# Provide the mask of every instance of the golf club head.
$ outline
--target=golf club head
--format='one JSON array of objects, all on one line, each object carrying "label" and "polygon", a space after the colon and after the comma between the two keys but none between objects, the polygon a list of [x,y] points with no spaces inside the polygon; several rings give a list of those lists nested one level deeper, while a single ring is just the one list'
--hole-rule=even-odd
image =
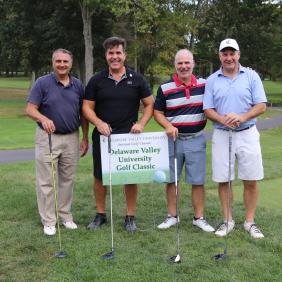
[{"label": "golf club head", "polygon": [[55,258],[64,258],[68,255],[63,251],[58,251],[60,252],[56,252],[54,255]]},{"label": "golf club head", "polygon": [[178,254],[175,256],[170,257],[170,262],[175,263],[180,263],[181,261],[180,255]]},{"label": "golf club head", "polygon": [[227,259],[227,254],[225,253],[220,253],[222,254],[218,254],[212,257],[213,260],[216,261],[221,261]]},{"label": "golf club head", "polygon": [[114,258],[114,251],[110,251],[112,252],[109,252],[101,256],[102,259],[106,260],[110,260]]}]

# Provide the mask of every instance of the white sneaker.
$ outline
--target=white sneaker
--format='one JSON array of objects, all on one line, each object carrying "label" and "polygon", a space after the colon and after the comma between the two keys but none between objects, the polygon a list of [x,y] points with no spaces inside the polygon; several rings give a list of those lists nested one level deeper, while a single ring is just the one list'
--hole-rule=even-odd
[{"label": "white sneaker", "polygon": [[245,221],[244,224],[244,229],[248,232],[250,233],[251,237],[253,237],[255,239],[259,239],[264,238],[264,236],[260,229],[258,227],[255,223],[249,223]]},{"label": "white sneaker", "polygon": [[235,223],[233,219],[232,221],[228,221],[228,229],[227,226],[227,222],[225,222],[219,226],[220,227],[216,230],[215,235],[220,236],[218,237],[223,237],[227,235],[229,233],[234,229]]},{"label": "white sneaker", "polygon": [[52,236],[56,234],[56,230],[55,226],[50,226],[44,225],[44,229],[43,230],[45,235]]},{"label": "white sneaker", "polygon": [[66,227],[64,228],[71,229],[77,229],[78,228],[77,224],[72,221],[67,221],[69,222],[62,222],[62,224]]},{"label": "white sneaker", "polygon": [[207,221],[202,217],[201,217],[198,219],[197,220],[193,219],[193,225],[198,227],[204,231],[207,232],[213,232],[216,230],[210,225],[209,225]]},{"label": "white sneaker", "polygon": [[[173,216],[169,215],[168,215],[166,219],[165,218],[164,222],[157,226],[158,229],[167,229],[176,224],[177,224],[177,218]],[[180,222],[179,217],[178,218],[178,222]]]}]

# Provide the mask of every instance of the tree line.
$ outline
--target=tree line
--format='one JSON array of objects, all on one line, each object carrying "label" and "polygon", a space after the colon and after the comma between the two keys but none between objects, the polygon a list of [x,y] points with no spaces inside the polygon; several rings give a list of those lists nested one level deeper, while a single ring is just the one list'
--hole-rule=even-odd
[{"label": "tree line", "polygon": [[118,35],[126,38],[128,43],[127,56],[127,64],[146,76],[151,85],[160,79],[169,75],[173,72],[173,60],[175,52],[181,48],[189,48],[195,55],[196,71],[199,76],[206,77],[219,66],[218,59],[218,45],[221,40],[228,37],[235,38],[239,43],[241,50],[241,63],[258,71],[262,77],[266,77],[273,80],[282,79],[282,24],[281,1],[245,0],[149,0],[50,0],[46,1],[38,0],[0,0],[0,71],[2,75],[15,75],[19,72],[23,72],[27,75],[34,73],[36,77],[50,70],[50,62],[52,51],[58,48],[65,48],[71,50],[75,57],[73,72],[86,83],[92,74],[105,66],[104,53],[102,42],[109,36]]}]

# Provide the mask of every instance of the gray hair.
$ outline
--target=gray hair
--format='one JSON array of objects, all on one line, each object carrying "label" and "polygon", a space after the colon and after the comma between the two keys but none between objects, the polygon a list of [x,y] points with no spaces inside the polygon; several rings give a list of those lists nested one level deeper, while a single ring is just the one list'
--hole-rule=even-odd
[{"label": "gray hair", "polygon": [[54,57],[56,53],[61,53],[68,54],[71,58],[72,62],[73,60],[73,56],[72,52],[66,49],[61,48],[57,48],[59,49],[54,50],[52,54],[52,60],[54,60]]}]

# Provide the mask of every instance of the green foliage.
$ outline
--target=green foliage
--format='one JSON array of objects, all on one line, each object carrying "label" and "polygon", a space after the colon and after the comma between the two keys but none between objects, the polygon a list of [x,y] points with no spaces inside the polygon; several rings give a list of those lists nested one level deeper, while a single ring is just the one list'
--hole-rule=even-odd
[{"label": "green foliage", "polygon": [[281,8],[271,3],[262,0],[250,1],[240,1],[234,0],[230,1],[216,0],[207,5],[206,16],[202,18],[199,27],[197,50],[200,57],[214,63],[214,65],[218,65],[218,59],[217,54],[220,41],[229,37],[237,39],[241,50],[241,63],[251,67],[263,75],[269,75],[273,65],[277,65],[273,59],[275,52],[275,44],[273,44],[274,39],[279,33],[276,29],[281,30],[281,24],[279,24],[278,17],[281,13]]},{"label": "green foliage", "polygon": [[174,55],[179,48],[188,48],[192,50],[199,65],[198,71],[202,76],[206,77],[212,69],[216,69],[219,65],[217,53],[219,42],[227,36],[234,37],[238,40],[242,53],[241,59],[242,63],[255,69],[263,76],[277,81],[282,78],[280,63],[282,59],[282,24],[281,1],[245,0],[241,1],[207,0],[192,1],[174,0],[110,0],[106,1],[98,0],[67,0],[59,1],[51,0],[47,1],[31,0],[0,1],[0,71],[15,74],[18,70],[27,72],[34,71],[38,74],[50,71],[50,58],[53,49],[63,47],[73,51],[75,59],[74,70],[83,79],[84,63],[83,25],[79,4],[86,4],[91,11],[94,65],[95,72],[105,66],[104,57],[104,51],[101,45],[105,38],[112,35],[119,35],[125,37],[128,42],[128,64],[148,77],[152,86],[159,75],[166,75],[171,70]]}]

